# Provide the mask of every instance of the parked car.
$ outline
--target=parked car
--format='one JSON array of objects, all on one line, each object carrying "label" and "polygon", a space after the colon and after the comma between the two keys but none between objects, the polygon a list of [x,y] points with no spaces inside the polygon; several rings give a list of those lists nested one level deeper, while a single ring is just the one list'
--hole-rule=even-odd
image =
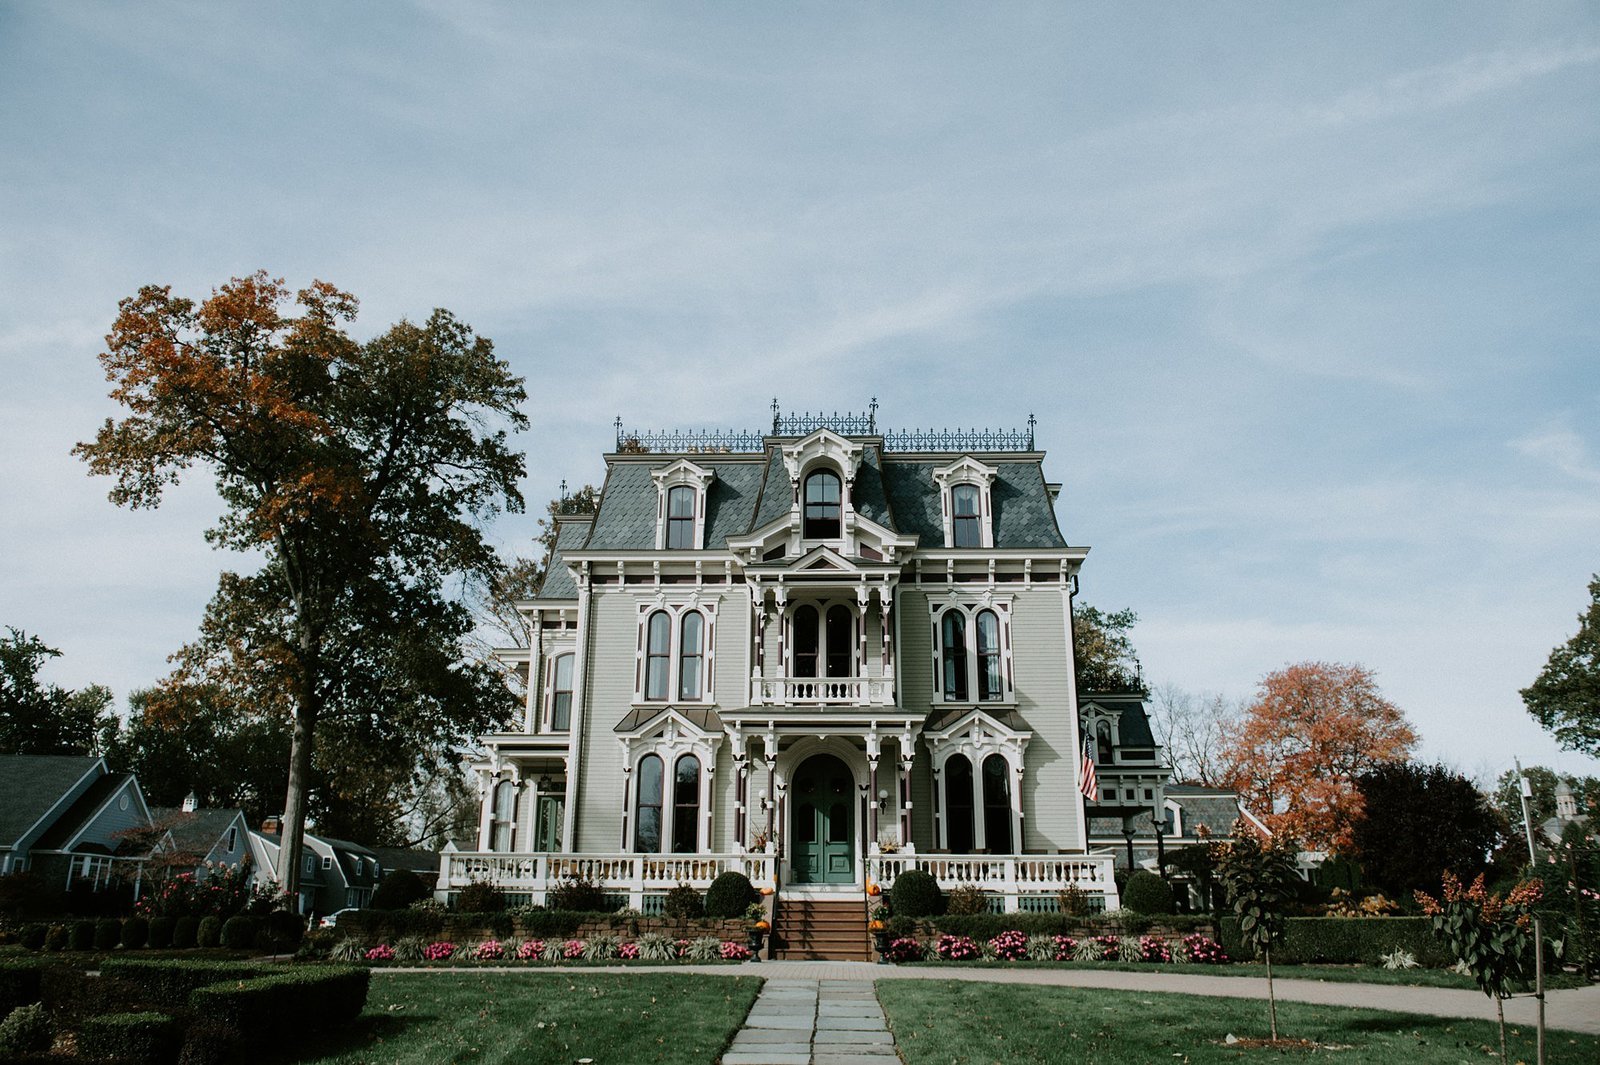
[{"label": "parked car", "polygon": [[358,907],[348,907],[323,916],[318,923],[318,928],[336,928],[339,918],[343,915],[360,911]]}]

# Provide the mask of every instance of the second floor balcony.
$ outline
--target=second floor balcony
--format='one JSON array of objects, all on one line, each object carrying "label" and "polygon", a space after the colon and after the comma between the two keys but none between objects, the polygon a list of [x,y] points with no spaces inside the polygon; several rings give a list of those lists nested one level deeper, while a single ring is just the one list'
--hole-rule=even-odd
[{"label": "second floor balcony", "polygon": [[803,705],[832,706],[886,706],[895,704],[895,686],[891,678],[876,676],[838,677],[752,676],[751,704],[780,706]]}]

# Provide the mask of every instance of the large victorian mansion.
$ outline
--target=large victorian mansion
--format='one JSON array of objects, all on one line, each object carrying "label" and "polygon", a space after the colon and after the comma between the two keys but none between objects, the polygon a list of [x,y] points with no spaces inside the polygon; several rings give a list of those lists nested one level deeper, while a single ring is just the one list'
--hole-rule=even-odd
[{"label": "large victorian mansion", "polygon": [[439,889],[447,894],[477,877],[536,903],[555,882],[583,876],[649,913],[680,882],[704,886],[730,868],[784,897],[860,897],[869,882],[888,885],[901,870],[923,868],[945,885],[979,884],[1005,909],[1052,910],[1069,884],[1109,908],[1118,904],[1112,873],[1122,838],[1098,839],[1097,823],[1165,810],[1168,771],[1137,694],[1075,691],[1072,604],[1088,548],[1070,545],[1055,514],[1061,485],[1049,481],[1030,426],[1018,432],[883,432],[865,416],[773,416],[771,433],[634,433],[619,426],[596,512],[563,514],[539,597],[522,603],[528,646],[500,652],[528,677],[526,710],[517,730],[482,737],[483,808],[476,850],[445,854]]}]

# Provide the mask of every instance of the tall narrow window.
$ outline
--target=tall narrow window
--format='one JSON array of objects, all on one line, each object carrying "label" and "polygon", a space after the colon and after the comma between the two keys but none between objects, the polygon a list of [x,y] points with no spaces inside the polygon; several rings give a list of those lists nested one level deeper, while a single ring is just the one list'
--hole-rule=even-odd
[{"label": "tall narrow window", "polygon": [[634,850],[643,853],[659,853],[661,849],[663,764],[659,756],[650,753],[640,760],[638,771],[638,791]]},{"label": "tall narrow window", "polygon": [[982,547],[981,520],[979,510],[979,491],[976,486],[963,484],[954,486],[951,491],[953,546],[959,548]]},{"label": "tall narrow window", "polygon": [[989,756],[983,763],[983,790],[984,820],[987,852],[993,854],[1009,854],[1013,852],[1012,830],[1012,814],[1009,783],[1009,767],[1005,758],[997,753]]},{"label": "tall narrow window", "polygon": [[703,628],[705,620],[699,612],[691,610],[682,616],[679,658],[679,700],[698,700],[702,698],[702,667],[704,656]]},{"label": "tall narrow window", "polygon": [[992,611],[984,610],[976,615],[976,639],[979,699],[987,701],[1004,699],[1004,692],[1000,645],[1000,631],[997,617]]},{"label": "tall narrow window", "polygon": [[1096,727],[1096,761],[1098,765],[1109,765],[1112,760],[1112,753],[1113,749],[1111,727],[1109,722],[1101,720]]},{"label": "tall narrow window", "polygon": [[696,494],[694,488],[687,486],[675,486],[668,490],[665,546],[669,549],[692,549],[696,546],[694,537]]},{"label": "tall narrow window", "polygon": [[573,671],[574,655],[564,654],[556,657],[553,672],[550,726],[552,731],[567,731],[570,727],[570,719],[573,690]]},{"label": "tall narrow window", "polygon": [[684,755],[677,760],[674,772],[672,846],[673,853],[694,853],[698,851],[699,831],[700,762],[694,755]]},{"label": "tall narrow window", "polygon": [[804,605],[797,609],[793,616],[794,658],[795,677],[818,677],[820,629],[818,609],[809,605]]},{"label": "tall narrow window", "polygon": [[966,639],[966,617],[960,611],[951,609],[945,612],[942,618],[942,647],[943,687],[944,699],[950,701],[962,701],[968,698]]},{"label": "tall narrow window", "polygon": [[848,607],[836,605],[828,609],[826,617],[826,675],[831,678],[853,676],[854,617]]},{"label": "tall narrow window", "polygon": [[513,842],[516,799],[516,787],[511,781],[502,781],[496,786],[493,807],[493,823],[491,837],[491,851],[506,852],[512,850]]},{"label": "tall narrow window", "polygon": [[804,488],[803,534],[806,539],[837,539],[841,534],[841,481],[837,474],[826,470],[819,470],[806,477]]},{"label": "tall narrow window", "polygon": [[973,777],[972,764],[964,755],[954,754],[945,763],[944,771],[947,827],[946,832],[948,846],[951,853],[971,853],[975,845]]},{"label": "tall narrow window", "polygon": [[657,611],[650,616],[647,627],[645,698],[652,701],[669,699],[669,686],[671,627],[670,616],[664,611]]}]

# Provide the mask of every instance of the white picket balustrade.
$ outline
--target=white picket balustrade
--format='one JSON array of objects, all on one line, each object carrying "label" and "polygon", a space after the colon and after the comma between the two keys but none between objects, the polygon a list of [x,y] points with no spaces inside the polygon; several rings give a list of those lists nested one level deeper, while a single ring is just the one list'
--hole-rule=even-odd
[{"label": "white picket balustrade", "polygon": [[1021,896],[1054,896],[1072,886],[1089,896],[1104,896],[1106,909],[1115,909],[1120,903],[1114,879],[1114,860],[1107,856],[984,855],[892,854],[871,855],[868,859],[868,878],[887,889],[898,875],[913,868],[929,873],[944,890],[971,884],[1002,898],[1005,912],[1016,912]]},{"label": "white picket balustrade", "polygon": [[456,852],[442,855],[438,891],[458,890],[476,880],[490,882],[503,891],[529,895],[532,903],[543,906],[547,890],[566,880],[586,880],[611,893],[628,894],[631,907],[642,910],[644,895],[662,893],[684,883],[704,891],[718,875],[731,871],[744,874],[757,888],[773,886],[773,855],[756,853],[656,855],[652,854],[568,854],[546,853]]}]

